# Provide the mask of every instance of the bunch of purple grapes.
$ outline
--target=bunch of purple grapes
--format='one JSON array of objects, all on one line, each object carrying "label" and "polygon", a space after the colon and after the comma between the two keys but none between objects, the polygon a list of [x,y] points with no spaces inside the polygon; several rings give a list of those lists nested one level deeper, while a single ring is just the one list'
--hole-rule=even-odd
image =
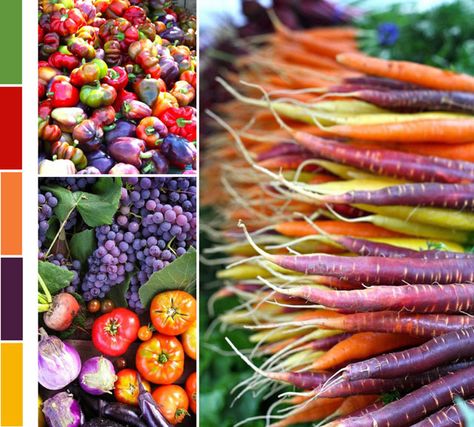
[{"label": "bunch of purple grapes", "polygon": [[49,221],[53,214],[53,210],[55,206],[57,206],[58,202],[57,198],[53,194],[49,192],[43,193],[39,191],[38,198],[38,248],[40,249],[43,247],[46,237],[47,232],[49,228]]}]

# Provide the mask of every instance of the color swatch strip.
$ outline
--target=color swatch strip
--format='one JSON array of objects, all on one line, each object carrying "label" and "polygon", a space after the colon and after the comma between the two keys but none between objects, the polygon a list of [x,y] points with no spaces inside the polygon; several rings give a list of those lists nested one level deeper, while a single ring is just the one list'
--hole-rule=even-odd
[{"label": "color swatch strip", "polygon": [[23,426],[23,343],[1,343],[0,357],[1,393],[0,397],[1,403],[1,410],[0,421],[2,427],[8,426],[12,427]]},{"label": "color swatch strip", "polygon": [[2,256],[17,256],[22,254],[22,174],[19,172],[2,172],[0,178],[1,196],[1,205],[2,209],[0,222],[1,224],[1,252]]},{"label": "color swatch strip", "polygon": [[1,293],[2,297],[1,302],[1,341],[18,341],[22,340],[22,332],[23,320],[22,299],[23,295],[22,284],[22,274],[23,262],[21,258],[3,258],[1,261]]}]

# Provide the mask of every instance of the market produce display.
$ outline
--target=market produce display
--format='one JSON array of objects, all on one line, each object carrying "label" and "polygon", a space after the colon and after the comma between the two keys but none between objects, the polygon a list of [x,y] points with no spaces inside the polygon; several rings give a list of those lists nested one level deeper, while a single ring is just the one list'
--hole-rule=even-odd
[{"label": "market produce display", "polygon": [[[472,108],[474,76],[407,61],[393,61],[368,56],[358,51],[355,28],[341,27],[292,30],[272,15],[276,32],[250,41],[249,53],[237,57],[234,68],[217,81],[230,95],[229,100],[212,106],[202,170],[201,185],[217,189],[202,195],[202,205],[215,210],[204,226],[209,244],[203,263],[222,266],[216,277],[221,286],[209,299],[209,310],[220,313],[205,337],[204,350],[238,354],[250,371],[233,390],[235,401],[250,395],[249,401],[266,401],[255,418],[240,410],[241,425],[284,427],[294,425],[361,426],[471,426],[474,391],[473,289],[474,263],[472,232],[474,228],[474,140]],[[228,330],[218,336],[230,335],[225,346],[212,339],[217,323]],[[213,377],[205,372],[201,383],[205,389]],[[246,334],[235,334],[235,328],[241,328]]]},{"label": "market produce display", "polygon": [[39,175],[58,176],[77,174],[95,175],[102,174],[122,175],[131,174],[194,174],[196,167],[196,110],[195,105],[196,83],[196,16],[166,0],[40,0],[39,5],[38,37],[39,41],[38,87],[39,105],[38,109]]},{"label": "market produce display", "polygon": [[148,427],[177,425],[196,426],[196,390],[195,386],[196,354],[196,301],[195,297],[196,263],[196,179],[189,177],[160,178],[70,177],[71,178],[41,178],[38,199],[39,261],[38,284],[38,299],[40,318],[39,365],[39,419],[48,426],[125,426]]}]

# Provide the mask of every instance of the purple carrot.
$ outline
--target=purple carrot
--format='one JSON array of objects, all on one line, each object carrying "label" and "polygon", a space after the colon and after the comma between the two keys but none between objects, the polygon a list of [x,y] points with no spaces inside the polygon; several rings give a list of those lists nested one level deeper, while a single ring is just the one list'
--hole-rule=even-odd
[{"label": "purple carrot", "polygon": [[382,286],[378,286],[355,290],[328,290],[307,286],[297,286],[286,289],[278,289],[278,292],[304,299],[313,303],[350,312],[380,311],[387,310],[404,310],[416,313],[449,313],[470,312],[474,311],[474,284],[448,284],[444,285],[432,284],[426,285]]},{"label": "purple carrot", "polygon": [[[466,425],[465,423],[466,421],[458,405],[452,405],[446,407],[439,411],[413,425],[412,427],[461,427]],[[465,402],[470,409],[474,411],[474,398]]]},{"label": "purple carrot", "polygon": [[368,88],[367,89],[357,90],[351,93],[352,96],[361,100],[366,101],[383,108],[395,111],[403,112],[442,111],[474,113],[474,94],[466,92],[452,91],[424,90],[392,90],[390,91]]},{"label": "purple carrot", "polygon": [[311,342],[299,348],[302,349],[311,349],[315,351],[327,350],[342,341],[348,338],[353,334],[350,333],[344,333],[335,335],[314,340]]},{"label": "purple carrot", "polygon": [[313,389],[323,384],[328,381],[332,374],[328,373],[300,372],[266,372],[266,377],[272,379],[276,381],[288,383],[293,385],[296,387],[304,389]]},{"label": "purple carrot", "polygon": [[453,160],[436,157],[431,157],[385,149],[374,149],[354,147],[334,140],[317,137],[305,132],[295,131],[293,136],[297,142],[317,156],[368,171],[378,175],[404,179],[420,182],[432,182],[451,183],[474,182],[474,163],[470,162]]},{"label": "purple carrot", "polygon": [[358,417],[353,417],[335,424],[339,427],[365,427],[369,426],[386,427],[396,426],[401,427],[409,426],[433,412],[443,407],[452,403],[454,394],[463,397],[468,397],[474,394],[474,382],[472,379],[474,375],[474,367],[470,367],[439,379],[410,393],[398,400],[393,402],[374,412]]},{"label": "purple carrot", "polygon": [[368,204],[378,206],[397,205],[410,206],[426,206],[470,211],[474,211],[474,184],[469,184],[425,183],[417,183],[413,184],[404,184],[391,186],[377,190],[362,190],[350,191],[336,195],[327,195],[317,196],[322,200],[331,203],[364,204]]},{"label": "purple carrot", "polygon": [[299,145],[292,142],[281,142],[273,147],[263,152],[258,154],[257,159],[258,162],[266,160],[271,158],[278,157],[286,155],[299,155],[310,154],[310,152]]},{"label": "purple carrot", "polygon": [[427,89],[417,85],[399,81],[393,79],[380,77],[370,76],[363,76],[359,77],[347,77],[343,79],[344,83],[353,84],[358,84],[368,86],[377,86],[384,87],[388,89],[397,90],[414,90],[418,89],[423,90]]},{"label": "purple carrot", "polygon": [[344,247],[345,249],[362,256],[373,256],[399,258],[407,258],[441,259],[456,258],[454,259],[474,258],[474,254],[470,253],[456,252],[437,250],[424,250],[418,251],[397,246],[363,239],[344,236],[331,236],[330,239]]},{"label": "purple carrot", "polygon": [[397,390],[405,392],[417,389],[434,381],[442,377],[466,368],[474,366],[474,361],[469,361],[450,365],[438,367],[426,372],[415,375],[408,375],[403,377],[391,379],[369,378],[345,382],[338,382],[331,386],[324,389],[318,393],[318,397],[324,398],[335,397],[345,397],[353,395],[366,394],[378,394]]},{"label": "purple carrot", "polygon": [[417,347],[397,352],[379,356],[363,361],[350,364],[344,368],[343,374],[343,378],[351,381],[368,378],[395,378],[420,373],[455,360],[470,358],[474,357],[474,327],[470,327],[465,329],[456,330],[435,338]]}]

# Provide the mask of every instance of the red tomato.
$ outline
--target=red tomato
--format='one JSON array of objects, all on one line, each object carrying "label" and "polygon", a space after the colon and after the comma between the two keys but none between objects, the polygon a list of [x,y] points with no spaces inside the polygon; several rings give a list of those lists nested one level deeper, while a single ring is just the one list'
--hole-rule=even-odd
[{"label": "red tomato", "polygon": [[184,368],[184,359],[185,357],[183,348],[179,340],[174,337],[155,334],[151,339],[140,344],[136,354],[136,367],[141,376],[151,382],[157,384],[172,384],[182,376]]},{"label": "red tomato", "polygon": [[182,334],[181,338],[184,350],[187,356],[188,356],[194,360],[196,360],[197,339],[196,338],[196,321]]},{"label": "red tomato", "polygon": [[189,413],[188,411],[189,403],[189,399],[187,394],[183,388],[177,385],[165,385],[158,388],[151,394],[158,405],[161,412],[168,421],[173,424],[178,424],[182,422]]},{"label": "red tomato", "polygon": [[[130,369],[123,369],[117,373],[117,381],[115,382],[114,395],[117,401],[126,404],[137,406],[138,404],[139,387],[138,380],[138,374],[136,370]],[[150,384],[145,380],[141,380],[146,390],[149,392],[151,391]]]},{"label": "red tomato", "polygon": [[158,332],[168,335],[179,335],[186,331],[196,319],[196,301],[194,297],[188,293],[180,290],[162,292],[155,296],[152,301],[150,309],[150,316],[153,325]]},{"label": "red tomato", "polygon": [[92,340],[95,347],[101,352],[106,355],[115,357],[123,355],[127,350],[130,344],[137,339],[140,324],[138,316],[133,312],[124,308],[117,308],[106,314],[104,314],[95,320],[92,329]]},{"label": "red tomato", "polygon": [[191,409],[195,414],[196,412],[197,400],[197,393],[196,376],[196,372],[195,372],[191,374],[190,374],[186,381],[185,385],[185,389],[189,399]]}]

